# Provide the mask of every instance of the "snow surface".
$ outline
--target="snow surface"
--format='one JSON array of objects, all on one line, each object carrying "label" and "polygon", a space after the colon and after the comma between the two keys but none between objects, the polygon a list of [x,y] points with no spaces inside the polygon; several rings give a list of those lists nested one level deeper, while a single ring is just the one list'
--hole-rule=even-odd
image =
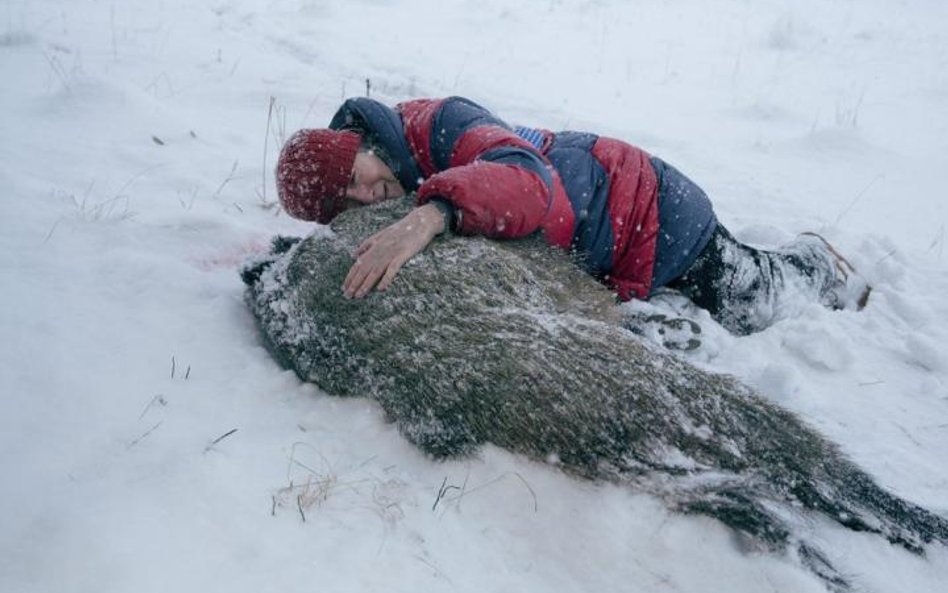
[{"label": "snow surface", "polygon": [[[314,230],[273,209],[272,168],[281,140],[298,127],[323,127],[343,98],[366,93],[390,103],[414,96],[466,95],[520,124],[590,130],[631,140],[678,166],[709,190],[722,221],[743,240],[774,247],[806,229],[824,232],[876,286],[866,311],[833,313],[814,306],[758,335],[735,339],[697,312],[705,328],[704,346],[688,356],[698,365],[737,375],[817,427],[893,492],[948,515],[948,298],[945,226],[948,199],[948,4],[940,0],[519,0],[246,0],[188,1],[6,0],[0,10],[0,331],[0,592],[227,591],[823,591],[823,584],[788,558],[743,550],[727,530],[713,521],[672,515],[656,500],[621,488],[578,481],[490,446],[474,459],[436,464],[399,437],[370,400],[331,398],[279,368],[263,348],[243,300],[236,265],[277,233],[302,234]],[[948,550],[935,545],[926,558],[914,557],[873,537],[822,526],[822,545],[864,591],[941,591],[948,576]],[[681,308],[672,298],[639,307]]]}]

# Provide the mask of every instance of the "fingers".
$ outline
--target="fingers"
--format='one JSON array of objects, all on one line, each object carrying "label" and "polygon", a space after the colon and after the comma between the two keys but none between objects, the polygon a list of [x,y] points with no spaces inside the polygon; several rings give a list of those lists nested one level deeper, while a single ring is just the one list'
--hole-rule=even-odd
[{"label": "fingers", "polygon": [[374,288],[382,292],[390,286],[406,259],[399,257],[386,262],[377,262],[368,264],[358,261],[352,267],[343,284],[343,290],[346,298],[361,298]]},{"label": "fingers", "polygon": [[405,263],[425,248],[430,242],[434,235],[430,230],[414,224],[415,218],[422,215],[415,211],[404,218],[363,241],[352,254],[357,260],[350,269],[343,283],[343,292],[346,298],[362,298],[377,285],[378,290],[385,290],[391,285],[398,272]]},{"label": "fingers", "polygon": [[352,254],[356,261],[350,269],[343,283],[343,293],[348,298],[360,298],[366,294],[384,273],[387,266],[381,261],[377,252],[373,253],[372,249],[378,244],[380,235],[384,236],[385,230],[372,236],[362,242]]},{"label": "fingers", "polygon": [[373,235],[362,242],[356,249],[353,253],[353,257],[357,258],[367,252],[375,243],[376,235]]},{"label": "fingers", "polygon": [[[400,257],[395,253],[390,245],[376,244],[367,240],[368,245],[365,249],[359,248],[356,261],[350,269],[343,283],[343,293],[348,298],[362,298],[382,279],[390,275],[389,271],[394,263],[396,272],[405,260],[398,261]],[[385,285],[390,284],[391,278]]]},{"label": "fingers", "polygon": [[384,268],[382,269],[375,265],[373,265],[364,258],[360,258],[351,268],[343,284],[343,291],[346,298],[360,298],[366,294],[384,273]]},{"label": "fingers", "polygon": [[384,291],[391,285],[402,266],[407,260],[400,260],[396,259],[391,262],[378,284],[377,290]]}]

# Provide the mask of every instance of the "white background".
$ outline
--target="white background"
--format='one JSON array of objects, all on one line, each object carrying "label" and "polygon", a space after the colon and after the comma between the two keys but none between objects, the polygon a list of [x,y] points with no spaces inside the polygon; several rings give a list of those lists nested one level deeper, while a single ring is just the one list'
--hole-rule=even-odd
[{"label": "white background", "polygon": [[[655,499],[619,488],[578,481],[490,446],[473,459],[433,463],[403,440],[368,399],[334,399],[279,368],[261,346],[235,270],[244,256],[264,249],[271,235],[327,231],[291,220],[274,207],[272,168],[282,139],[298,127],[324,127],[343,98],[366,93],[389,103],[418,96],[465,95],[520,124],[587,130],[628,139],[679,167],[710,192],[720,218],[741,240],[773,247],[808,229],[823,232],[876,287],[866,311],[833,313],[816,306],[755,336],[735,339],[699,313],[706,340],[689,358],[704,367],[736,375],[813,424],[890,490],[944,515],[948,514],[948,356],[948,264],[944,254],[948,170],[948,4],[938,0],[600,0],[444,0],[253,0],[187,1],[6,0],[0,7],[0,590],[12,592],[509,591],[823,591],[823,585],[789,558],[741,550],[728,530],[713,521],[672,515]],[[872,536],[853,534],[817,521],[813,526],[830,558],[865,591],[939,591],[948,577],[948,551],[941,545],[916,558]],[[455,488],[433,510],[442,482]],[[630,307],[674,307],[662,301]]]}]

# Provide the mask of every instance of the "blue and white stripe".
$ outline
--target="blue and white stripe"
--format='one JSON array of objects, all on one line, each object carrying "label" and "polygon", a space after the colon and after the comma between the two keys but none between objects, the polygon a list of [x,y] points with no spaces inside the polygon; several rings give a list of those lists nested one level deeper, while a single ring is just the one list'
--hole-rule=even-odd
[{"label": "blue and white stripe", "polygon": [[546,136],[543,132],[537,129],[520,126],[515,126],[514,131],[519,137],[533,145],[538,151],[542,151]]}]

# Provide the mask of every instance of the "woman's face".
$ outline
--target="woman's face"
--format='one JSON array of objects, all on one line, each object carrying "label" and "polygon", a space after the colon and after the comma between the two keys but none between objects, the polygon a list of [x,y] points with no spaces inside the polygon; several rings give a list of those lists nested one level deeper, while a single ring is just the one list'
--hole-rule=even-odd
[{"label": "woman's face", "polygon": [[358,206],[372,204],[389,199],[404,196],[405,192],[392,171],[384,162],[371,151],[359,151],[356,155],[353,167],[352,176],[346,192],[346,197],[350,206]]}]

